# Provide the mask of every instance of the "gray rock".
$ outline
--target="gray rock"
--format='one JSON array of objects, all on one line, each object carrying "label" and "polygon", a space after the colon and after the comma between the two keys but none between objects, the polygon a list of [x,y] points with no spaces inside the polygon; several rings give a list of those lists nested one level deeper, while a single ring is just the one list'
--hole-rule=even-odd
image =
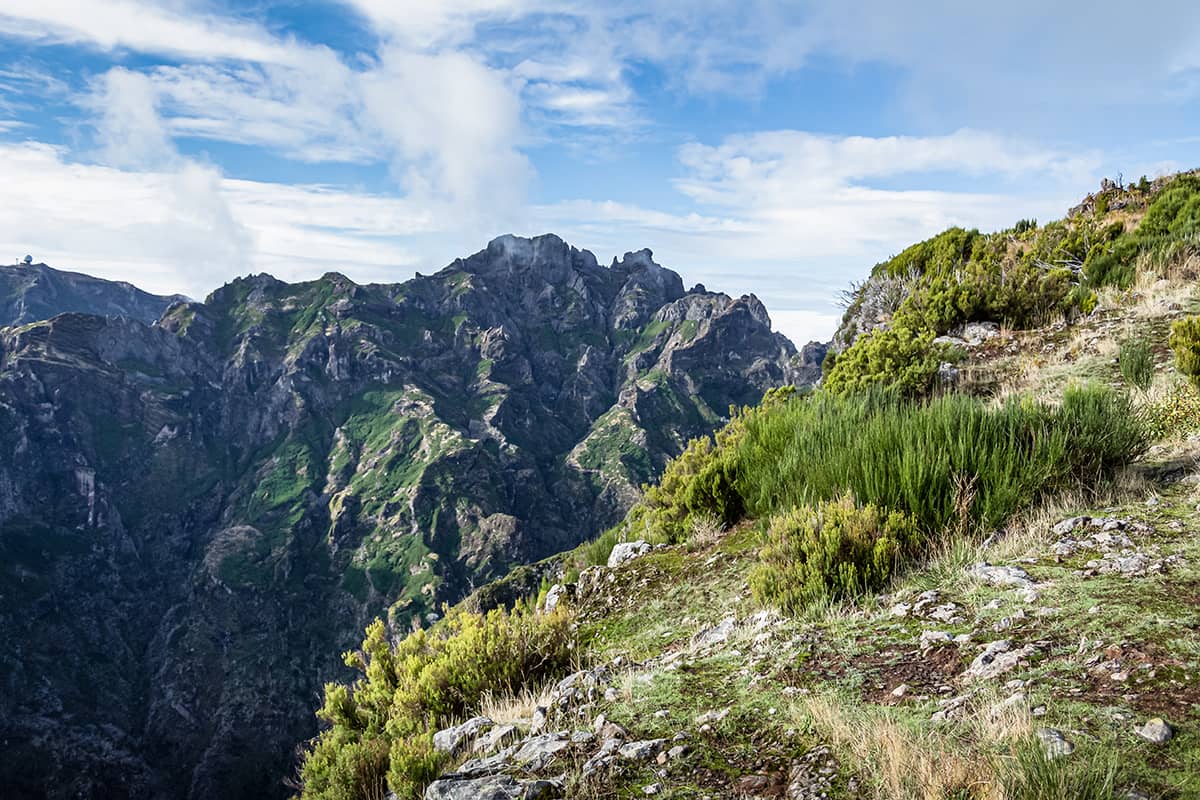
[{"label": "gray rock", "polygon": [[564,733],[549,733],[533,737],[519,744],[518,748],[512,756],[513,761],[531,770],[536,771],[543,769],[560,753],[570,747],[570,742]]},{"label": "gray rock", "polygon": [[487,717],[477,716],[459,725],[436,732],[433,737],[433,743],[436,750],[449,755],[454,755],[464,746],[494,726],[493,721]]},{"label": "gray rock", "polygon": [[610,569],[625,563],[646,553],[652,548],[647,542],[640,540],[629,542],[622,542],[615,545],[608,558],[607,565]]},{"label": "gray rock", "polygon": [[670,760],[677,760],[687,755],[690,749],[687,745],[676,745],[667,750],[667,755]]},{"label": "gray rock", "polygon": [[726,643],[736,629],[736,617],[728,616],[715,626],[706,629],[697,634],[693,639],[693,644],[698,647],[711,647]]},{"label": "gray rock", "polygon": [[698,715],[695,719],[695,723],[698,725],[712,724],[724,720],[731,711],[727,708],[725,709],[708,711]]},{"label": "gray rock", "polygon": [[1059,730],[1052,728],[1040,728],[1035,732],[1041,743],[1044,751],[1048,758],[1052,759],[1071,754],[1075,750],[1074,746]]},{"label": "gray rock", "polygon": [[574,584],[565,585],[556,583],[548,591],[543,605],[545,613],[551,613],[565,600],[571,596]]},{"label": "gray rock", "polygon": [[632,742],[622,745],[618,750],[618,755],[625,760],[647,761],[655,757],[663,748],[667,739],[653,739]]},{"label": "gray rock", "polygon": [[1170,724],[1160,718],[1152,718],[1143,725],[1135,729],[1136,735],[1148,742],[1158,745],[1166,744],[1174,735],[1174,730]]},{"label": "gray rock", "polygon": [[943,631],[934,631],[929,630],[921,632],[919,642],[922,649],[929,649],[937,645],[952,642],[953,637],[949,632]]},{"label": "gray rock", "polygon": [[962,675],[963,681],[992,679],[1011,670],[1034,654],[1037,650],[1030,644],[1013,651],[1010,640],[998,640],[987,644]]},{"label": "gray rock", "polygon": [[1063,536],[1079,529],[1087,527],[1091,520],[1089,516],[1078,516],[1065,519],[1055,524],[1052,528],[1052,532],[1060,536]]},{"label": "gray rock", "polygon": [[500,747],[510,744],[519,736],[520,732],[516,725],[511,724],[497,725],[486,733],[476,739],[475,750],[480,753],[489,753]]},{"label": "gray rock", "polygon": [[1013,566],[994,566],[984,562],[980,562],[969,568],[967,573],[989,585],[1000,587],[1028,588],[1034,585],[1034,581],[1023,569]]},{"label": "gray rock", "polygon": [[522,781],[508,775],[496,775],[479,778],[461,778],[454,776],[440,778],[427,788],[424,795],[424,800],[549,800],[562,797],[561,788],[556,782],[544,780]]},{"label": "gray rock", "polygon": [[982,322],[971,322],[963,324],[958,330],[958,335],[972,346],[978,345],[987,340],[998,336],[1000,332],[1000,327],[998,323],[986,321]]}]

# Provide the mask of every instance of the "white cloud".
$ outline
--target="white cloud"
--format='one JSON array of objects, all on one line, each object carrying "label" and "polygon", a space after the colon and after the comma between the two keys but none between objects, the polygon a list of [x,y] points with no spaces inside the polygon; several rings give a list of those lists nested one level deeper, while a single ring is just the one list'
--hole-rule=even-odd
[{"label": "white cloud", "polygon": [[105,50],[124,48],[141,52],[189,57],[289,64],[303,57],[304,48],[272,36],[259,26],[192,10],[175,10],[160,3],[131,0],[107,0],[101,8],[91,0],[7,0],[0,10],[0,33],[48,44],[85,44]]},{"label": "white cloud", "polygon": [[502,77],[469,55],[452,51],[429,56],[393,48],[383,53],[378,67],[361,75],[364,127],[379,134],[391,150],[394,168],[410,193],[419,198],[451,200],[465,213],[504,217],[523,202],[525,188],[532,171],[526,158],[518,150],[522,129],[519,99]]},{"label": "white cloud", "polygon": [[88,104],[98,116],[97,125],[101,156],[106,163],[120,167],[164,167],[178,161],[178,156],[168,133],[157,112],[158,94],[153,84],[145,75],[115,67],[98,80],[94,93],[88,97]]},{"label": "white cloud", "polygon": [[[679,150],[685,174],[675,185],[696,204],[695,213],[675,214],[620,203],[573,201],[535,209],[539,229],[555,230],[570,241],[605,253],[649,245],[659,261],[680,271],[687,279],[730,294],[754,292],[764,301],[785,332],[797,342],[829,338],[840,315],[832,306],[840,289],[867,272],[870,266],[912,243],[954,225],[992,230],[1004,227],[1023,217],[1056,218],[1096,179],[1100,156],[1042,149],[1025,142],[969,131],[934,137],[830,137],[795,130],[731,136],[714,146],[691,144]],[[929,174],[946,170],[969,182],[967,188],[955,191],[934,188],[944,179]],[[870,184],[903,175],[912,188],[877,188]]]},{"label": "white cloud", "polygon": [[354,193],[323,186],[297,186],[223,178],[212,168],[185,162],[170,170],[137,170],[71,162],[63,149],[42,144],[0,144],[0,158],[9,185],[22,188],[0,195],[0,252],[30,252],[53,266],[84,270],[106,278],[127,280],[154,292],[183,292],[200,298],[229,278],[251,271],[266,271],[286,280],[310,279],[331,270],[341,270],[360,281],[405,279],[416,268],[444,264],[460,253],[463,239],[447,221],[435,219],[427,208],[402,199]]}]

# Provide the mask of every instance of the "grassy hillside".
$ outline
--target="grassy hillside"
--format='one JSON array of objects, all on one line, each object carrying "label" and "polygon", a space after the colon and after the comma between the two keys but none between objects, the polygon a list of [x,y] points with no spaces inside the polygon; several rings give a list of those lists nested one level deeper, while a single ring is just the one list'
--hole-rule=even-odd
[{"label": "grassy hillside", "polygon": [[[876,267],[869,281],[854,291],[823,388],[804,395],[774,390],[714,436],[693,441],[619,527],[531,572],[556,576],[528,601],[484,614],[455,608],[449,624],[392,646],[373,627],[362,655],[346,654],[364,673],[354,687],[327,686],[326,732],[313,742],[301,773],[302,797],[318,798],[401,797],[746,798],[1186,798],[1200,796],[1200,469],[1200,402],[1194,382],[1200,338],[1189,319],[1200,307],[1195,280],[1200,274],[1200,181],[1186,176],[1092,195],[1069,219],[1041,227],[1029,221],[998,234],[951,230]],[[403,699],[410,680],[434,687],[417,701]],[[968,338],[962,324],[994,321],[985,336]],[[425,741],[405,732],[442,730]],[[527,644],[549,642],[534,658]]]}]

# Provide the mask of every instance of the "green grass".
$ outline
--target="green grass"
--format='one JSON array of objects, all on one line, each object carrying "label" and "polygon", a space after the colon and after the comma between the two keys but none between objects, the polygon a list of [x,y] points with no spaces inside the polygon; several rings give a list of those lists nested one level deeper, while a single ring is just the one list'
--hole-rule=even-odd
[{"label": "green grass", "polygon": [[1002,526],[1015,512],[1052,492],[1100,480],[1141,453],[1148,446],[1142,424],[1125,396],[1099,387],[1069,389],[1058,407],[1017,399],[995,408],[968,396],[950,395],[913,403],[880,393],[841,397],[818,393],[746,418],[746,434],[739,447],[737,488],[751,516],[765,517],[783,509],[837,497],[849,490],[858,501],[911,514],[926,532]]},{"label": "green grass", "polygon": [[1154,368],[1153,353],[1149,343],[1145,339],[1133,338],[1121,342],[1118,358],[1118,364],[1121,375],[1129,386],[1142,390],[1148,389],[1154,377]]}]

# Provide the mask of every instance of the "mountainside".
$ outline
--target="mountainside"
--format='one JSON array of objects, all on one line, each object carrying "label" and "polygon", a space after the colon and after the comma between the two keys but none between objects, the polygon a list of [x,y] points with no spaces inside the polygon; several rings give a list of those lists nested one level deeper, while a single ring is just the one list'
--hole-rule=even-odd
[{"label": "mountainside", "polygon": [[104,316],[123,316],[148,324],[155,322],[170,305],[188,299],[180,295],[160,296],[147,293],[127,283],[103,280],[83,274],[58,270],[39,264],[0,265],[0,327],[26,324],[70,312],[93,314]]},{"label": "mountainside", "polygon": [[480,588],[431,628],[407,636],[388,620],[376,620],[348,659],[357,680],[326,687],[320,736],[304,744],[301,800],[390,797],[399,800],[625,800],[636,797],[767,800],[1186,800],[1200,796],[1200,176],[1193,173],[1125,187],[1108,181],[1065,219],[1041,225],[1029,220],[995,233],[950,229],[876,266],[855,291],[818,387],[810,391],[775,390],[670,461],[623,521],[596,539]]},{"label": "mountainside", "polygon": [[[574,546],[620,519],[648,481],[691,439],[721,425],[731,405],[754,404],[772,386],[814,380],[821,348],[800,355],[771,325],[759,300],[684,289],[680,279],[641,250],[605,267],[552,235],[529,240],[506,236],[435,274],[395,285],[357,285],[337,274],[293,285],[262,275],[233,281],[199,303],[177,303],[154,325],[143,325],[153,303],[126,306],[129,316],[66,315],[0,331],[0,640],[8,644],[0,655],[0,783],[10,797],[268,797],[281,795],[296,743],[316,732],[312,712],[324,682],[344,675],[338,653],[353,645],[366,621],[381,614],[399,631],[428,623],[441,606],[513,567]],[[15,318],[37,313],[27,299]]]}]

